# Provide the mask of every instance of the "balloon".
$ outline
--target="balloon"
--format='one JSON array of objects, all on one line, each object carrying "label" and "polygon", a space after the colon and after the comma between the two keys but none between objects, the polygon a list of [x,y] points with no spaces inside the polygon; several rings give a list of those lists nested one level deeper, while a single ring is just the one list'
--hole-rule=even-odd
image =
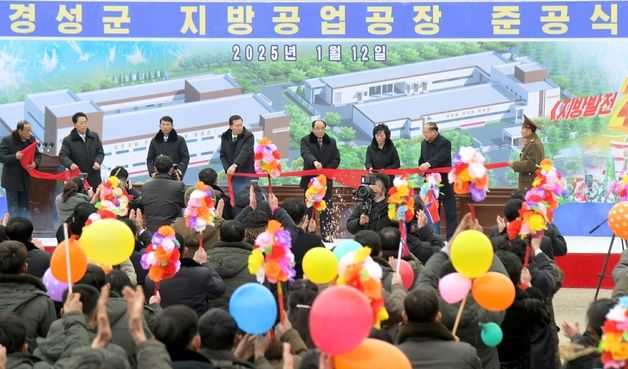
[{"label": "balloon", "polygon": [[453,265],[457,272],[468,278],[475,278],[487,272],[491,265],[493,258],[493,248],[491,243],[487,236],[480,232],[475,230],[466,230],[457,235],[453,241],[451,247],[451,260]]},{"label": "balloon", "polygon": [[113,269],[111,265],[100,263],[89,257],[88,258],[88,264],[92,264],[99,267],[99,268],[103,270],[105,274],[107,274]]},{"label": "balloon", "polygon": [[439,282],[439,292],[441,296],[447,303],[452,304],[462,301],[471,289],[472,284],[471,280],[458,273],[450,273],[441,278]]},{"label": "balloon", "polygon": [[314,301],[311,307],[309,320],[310,334],[316,346],[323,352],[333,355],[339,355],[349,352],[357,347],[369,334],[374,323],[373,313],[369,301],[366,296],[356,289],[348,286],[331,286],[319,294]]},{"label": "balloon", "polygon": [[79,241],[86,254],[97,262],[103,264],[116,265],[120,264],[129,258],[133,251],[134,247],[134,236],[130,228],[124,223],[116,219],[103,219],[95,222],[84,228],[82,235]]},{"label": "balloon", "polygon": [[513,303],[515,296],[515,288],[511,280],[506,276],[500,273],[494,272],[489,272],[477,278],[473,283],[472,293],[475,300],[478,304],[487,310],[492,311],[501,311],[505,310]]},{"label": "balloon", "polygon": [[[415,278],[414,271],[409,263],[405,260],[401,259],[400,264],[400,273],[404,287],[409,290],[412,286],[414,283]],[[397,259],[395,259],[394,264],[396,267],[397,263]]]},{"label": "balloon", "polygon": [[[76,283],[85,275],[87,268],[87,256],[77,241],[73,239],[69,240],[70,259],[71,281],[72,283]],[[68,279],[66,262],[66,242],[64,241],[55,248],[50,261],[50,269],[53,276],[59,281],[64,283],[68,283]]]},{"label": "balloon", "polygon": [[502,342],[503,337],[503,333],[499,325],[493,322],[489,322],[487,323],[479,323],[482,327],[481,333],[481,337],[482,341],[486,346],[490,347],[494,347],[498,345]]},{"label": "balloon", "polygon": [[304,256],[302,263],[304,275],[313,282],[319,284],[324,284],[332,281],[337,277],[338,260],[331,251],[323,247],[316,247],[309,250]]},{"label": "balloon", "polygon": [[53,275],[49,267],[44,274],[42,278],[42,282],[46,288],[48,296],[54,301],[59,302],[63,302],[63,294],[68,287],[68,285],[56,279]]},{"label": "balloon", "polygon": [[275,323],[277,315],[277,304],[273,295],[265,286],[257,283],[247,283],[237,288],[232,295],[229,302],[229,311],[236,321],[240,329],[248,333],[255,334],[263,334],[269,331]]},{"label": "balloon", "polygon": [[348,353],[334,357],[334,367],[337,369],[412,369],[412,365],[406,355],[397,347],[387,342],[375,339],[367,338],[355,349]]},{"label": "balloon", "polygon": [[355,251],[363,247],[362,246],[362,245],[356,241],[352,240],[348,240],[341,243],[334,248],[333,251],[334,254],[338,260],[341,260],[343,256],[350,252]]},{"label": "balloon", "polygon": [[624,239],[628,238],[628,201],[624,201],[619,203],[618,203],[612,207],[608,214],[608,220],[609,226],[613,233],[618,237]]}]

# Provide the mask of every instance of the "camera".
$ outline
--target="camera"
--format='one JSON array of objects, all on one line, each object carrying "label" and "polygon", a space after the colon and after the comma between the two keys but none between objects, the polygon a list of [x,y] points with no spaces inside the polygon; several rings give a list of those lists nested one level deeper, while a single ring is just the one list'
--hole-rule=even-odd
[{"label": "camera", "polygon": [[375,194],[373,190],[370,186],[376,184],[376,177],[373,175],[369,175],[365,176],[362,176],[360,185],[357,190],[353,191],[353,197],[358,200],[361,200],[360,209],[360,214],[368,215],[370,213],[372,205],[372,200]]},{"label": "camera", "polygon": [[182,178],[182,173],[180,169],[178,164],[173,164],[173,169],[171,177],[175,180],[181,180]]}]

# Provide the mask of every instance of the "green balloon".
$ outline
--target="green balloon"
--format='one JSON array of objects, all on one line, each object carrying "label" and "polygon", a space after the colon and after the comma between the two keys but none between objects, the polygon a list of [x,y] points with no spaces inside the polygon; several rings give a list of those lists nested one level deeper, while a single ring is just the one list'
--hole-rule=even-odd
[{"label": "green balloon", "polygon": [[490,347],[494,347],[498,345],[502,341],[503,337],[503,333],[499,325],[493,322],[486,323],[480,323],[482,327],[481,336],[482,341],[486,346]]}]

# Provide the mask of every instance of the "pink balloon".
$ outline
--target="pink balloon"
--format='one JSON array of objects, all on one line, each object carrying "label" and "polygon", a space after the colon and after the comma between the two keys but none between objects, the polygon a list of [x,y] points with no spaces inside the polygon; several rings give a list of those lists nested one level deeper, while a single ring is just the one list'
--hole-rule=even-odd
[{"label": "pink balloon", "polygon": [[[414,271],[409,263],[405,260],[401,259],[400,266],[400,273],[404,287],[409,290],[412,286],[414,283],[415,278]],[[396,267],[397,260],[396,258],[394,264]]]},{"label": "pink balloon", "polygon": [[42,278],[42,282],[46,288],[48,296],[54,301],[59,302],[63,302],[63,294],[68,287],[68,285],[58,280],[53,276],[50,268],[48,268],[44,274]]},{"label": "pink balloon", "polygon": [[439,282],[439,291],[441,296],[447,303],[451,304],[459,302],[463,300],[465,296],[469,293],[472,284],[471,280],[458,273],[451,273],[441,278]]},{"label": "pink balloon", "polygon": [[356,289],[348,286],[331,286],[319,294],[313,302],[310,313],[309,322],[311,336],[316,346],[323,352],[333,355],[339,355],[347,353],[356,348],[369,334],[374,323],[373,312],[366,296]]}]

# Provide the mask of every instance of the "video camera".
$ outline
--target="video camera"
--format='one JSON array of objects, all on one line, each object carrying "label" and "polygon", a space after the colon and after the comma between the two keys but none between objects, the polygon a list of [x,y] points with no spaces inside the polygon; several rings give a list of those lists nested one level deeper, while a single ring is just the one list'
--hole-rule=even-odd
[{"label": "video camera", "polygon": [[372,205],[372,199],[374,198],[375,194],[373,190],[370,186],[376,184],[376,177],[373,175],[369,175],[365,176],[362,176],[360,185],[357,190],[352,193],[354,198],[361,201],[360,208],[360,214],[368,215],[370,213]]}]

